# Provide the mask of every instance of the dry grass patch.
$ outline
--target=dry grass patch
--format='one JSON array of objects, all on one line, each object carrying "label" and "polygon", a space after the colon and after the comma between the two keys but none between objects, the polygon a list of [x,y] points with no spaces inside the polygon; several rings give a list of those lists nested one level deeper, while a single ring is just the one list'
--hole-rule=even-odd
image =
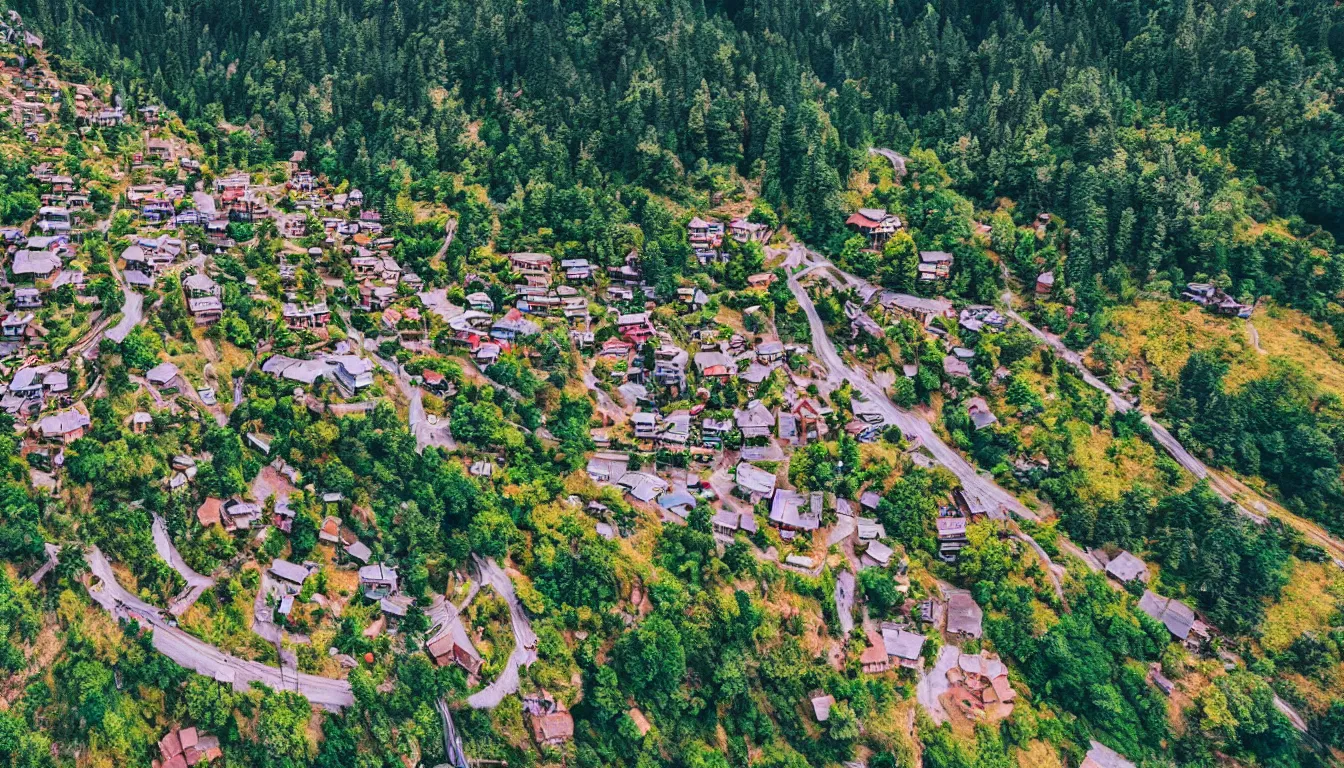
[{"label": "dry grass patch", "polygon": [[1294,560],[1290,579],[1279,600],[1268,608],[1262,625],[1261,646],[1272,652],[1282,652],[1298,637],[1308,631],[1324,632],[1330,628],[1333,618],[1338,611],[1338,602],[1344,591],[1344,578],[1332,564],[1303,562]]},{"label": "dry grass patch", "polygon": [[1030,742],[1024,747],[1017,751],[1016,758],[1020,768],[1063,768],[1057,751],[1046,742],[1038,739]]}]

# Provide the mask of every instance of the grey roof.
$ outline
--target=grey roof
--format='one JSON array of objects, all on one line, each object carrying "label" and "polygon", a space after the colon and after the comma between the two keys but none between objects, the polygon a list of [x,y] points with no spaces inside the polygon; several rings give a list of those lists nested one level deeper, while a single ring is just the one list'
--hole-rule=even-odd
[{"label": "grey roof", "polygon": [[309,575],[308,569],[303,566],[281,559],[277,559],[272,562],[269,571],[278,578],[298,584],[302,584]]},{"label": "grey roof", "polygon": [[912,661],[920,658],[925,639],[923,635],[899,628],[883,627],[882,632],[883,643],[889,656]]},{"label": "grey roof", "polygon": [[1106,573],[1122,582],[1128,582],[1137,579],[1146,580],[1148,574],[1146,564],[1140,559],[1127,551],[1122,551],[1106,565]]},{"label": "grey roof", "polygon": [[774,493],[777,481],[775,474],[759,468],[747,462],[740,462],[736,467],[736,484],[750,492],[765,496]]},{"label": "grey roof", "polygon": [[962,591],[955,591],[949,595],[947,607],[947,623],[946,628],[949,633],[966,635],[977,638],[982,637],[982,628],[983,614],[982,610],[968,592]]},{"label": "grey roof", "polygon": [[801,530],[815,530],[820,527],[820,515],[807,504],[808,498],[794,491],[783,489],[777,489],[772,500],[769,518],[775,524]]},{"label": "grey roof", "polygon": [[146,378],[152,383],[158,385],[166,384],[179,374],[179,368],[173,363],[166,361],[150,369],[146,374]]},{"label": "grey roof", "polygon": [[1081,768],[1134,768],[1134,764],[1126,759],[1118,753],[1093,739]]},{"label": "grey roof", "polygon": [[1146,589],[1137,606],[1143,611],[1153,618],[1163,623],[1174,636],[1181,640],[1185,640],[1189,635],[1196,619],[1193,609],[1183,603],[1172,598],[1162,597]]},{"label": "grey roof", "polygon": [[47,251],[20,250],[15,254],[12,269],[15,275],[48,275],[61,267],[61,258],[54,253]]},{"label": "grey roof", "polygon": [[81,428],[89,426],[91,422],[89,416],[77,410],[71,409],[46,416],[39,423],[39,429],[45,437],[61,436]]}]

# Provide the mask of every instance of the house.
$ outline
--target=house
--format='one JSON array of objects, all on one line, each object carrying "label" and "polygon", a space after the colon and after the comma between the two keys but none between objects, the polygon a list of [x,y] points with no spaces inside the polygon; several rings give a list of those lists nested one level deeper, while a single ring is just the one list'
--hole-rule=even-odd
[{"label": "house", "polygon": [[495,306],[493,301],[488,294],[481,292],[474,292],[465,296],[465,301],[471,309],[483,312],[491,313],[495,311]]},{"label": "house", "polygon": [[881,306],[888,311],[906,315],[920,322],[925,328],[929,327],[933,320],[940,317],[951,318],[955,316],[952,303],[948,300],[926,298],[905,294],[890,293],[884,292],[879,299]]},{"label": "house", "polygon": [[967,379],[971,379],[971,371],[969,365],[963,360],[954,355],[946,355],[943,360],[943,369],[946,376],[954,379],[958,378]]},{"label": "house", "polygon": [[1035,292],[1037,296],[1048,296],[1053,292],[1055,281],[1055,277],[1052,271],[1048,271],[1040,274],[1037,278],[1035,284]]},{"label": "house", "polygon": [[967,405],[967,411],[973,426],[977,432],[996,424],[998,420],[989,407],[984,398],[976,397],[970,400]]},{"label": "house", "polygon": [[529,715],[529,724],[534,739],[539,745],[548,746],[557,746],[572,739],[574,731],[574,722],[570,712],[557,710],[549,713]]},{"label": "house", "polygon": [[785,531],[815,531],[820,527],[822,511],[821,507],[822,497],[820,493],[804,496],[798,492],[786,489],[776,489],[772,499],[769,517],[771,524]]},{"label": "house", "polygon": [[1172,635],[1188,646],[1198,646],[1209,637],[1208,627],[1197,617],[1193,609],[1183,603],[1172,598],[1160,596],[1146,589],[1138,604],[1140,610],[1164,624]]},{"label": "house", "polygon": [[1140,559],[1127,551],[1122,551],[1106,564],[1105,573],[1122,583],[1128,583],[1136,580],[1147,582],[1149,576],[1146,564]]},{"label": "house", "polygon": [[777,479],[775,474],[759,468],[745,461],[737,463],[735,470],[736,489],[753,503],[776,494],[776,485]]},{"label": "house", "polygon": [[891,667],[891,658],[888,654],[882,635],[870,628],[866,633],[867,642],[860,656],[859,661],[862,671],[866,674],[878,674],[888,671]]},{"label": "house", "polygon": [[886,567],[889,563],[894,551],[891,547],[877,540],[871,540],[860,560],[861,564],[866,567]]},{"label": "house", "polygon": [[740,243],[755,242],[764,242],[769,239],[771,232],[766,225],[753,222],[742,218],[738,218],[729,223],[729,230],[732,237]]},{"label": "house", "polygon": [[943,516],[936,519],[936,528],[939,545],[939,554],[944,560],[950,562],[956,557],[957,553],[969,543],[967,536],[967,519],[963,517]]},{"label": "house", "polygon": [[245,530],[250,529],[261,517],[262,511],[259,505],[239,499],[229,499],[220,508],[220,522],[227,531]]},{"label": "house", "polygon": [[1213,310],[1218,314],[1233,315],[1244,319],[1250,317],[1254,306],[1242,304],[1234,299],[1221,289],[1210,284],[1202,283],[1190,283],[1182,293],[1182,298]]},{"label": "house", "polygon": [[824,694],[820,691],[815,691],[810,697],[810,701],[816,721],[820,723],[825,722],[829,719],[830,712],[835,703],[834,697],[830,695]]},{"label": "house", "polygon": [[650,412],[637,412],[631,416],[631,422],[634,434],[637,439],[646,440],[651,440],[657,437],[658,417],[656,413]]},{"label": "house", "polygon": [[537,253],[514,253],[507,256],[512,269],[524,275],[542,275],[549,278],[552,269],[553,259],[550,255]]},{"label": "house", "polygon": [[21,249],[14,254],[11,270],[16,278],[38,279],[47,280],[53,279],[63,264],[59,255],[51,251],[38,251],[26,249]]},{"label": "house", "polygon": [[946,631],[950,635],[968,638],[981,639],[983,632],[983,612],[969,592],[964,590],[953,590],[948,596],[946,612]]},{"label": "house", "polygon": [[743,437],[748,439],[769,437],[775,422],[773,414],[758,400],[754,400],[749,403],[747,409],[734,409],[734,420],[737,427]]},{"label": "house", "polygon": [[374,563],[360,568],[358,572],[359,584],[366,598],[373,600],[380,599],[396,592],[398,577],[395,569],[382,563]]},{"label": "house", "polygon": [[540,332],[540,326],[533,322],[524,318],[517,308],[509,310],[504,317],[491,325],[490,332],[490,337],[503,341],[512,341],[518,338],[536,335]]},{"label": "house", "polygon": [[15,289],[13,305],[17,309],[36,309],[42,306],[42,300],[41,293],[37,288],[26,287]]},{"label": "house", "polygon": [[48,415],[40,420],[36,427],[38,434],[45,440],[57,440],[67,445],[83,437],[87,429],[92,424],[88,415],[78,408],[74,408]]},{"label": "house", "polygon": [[578,258],[580,259],[565,259],[561,261],[561,269],[564,270],[566,279],[572,281],[585,281],[591,278],[592,272],[591,266],[586,259]]},{"label": "house", "polygon": [[606,451],[596,451],[587,463],[587,474],[596,482],[614,482],[625,475],[630,461],[629,455],[625,453]]},{"label": "house", "polygon": [[713,250],[718,248],[722,243],[724,232],[724,227],[722,223],[708,221],[696,215],[687,225],[689,243],[697,250]]},{"label": "house", "polygon": [[369,360],[353,355],[342,355],[331,358],[335,364],[334,369],[335,379],[346,391],[353,393],[363,388],[373,384],[373,365]]},{"label": "house", "polygon": [[217,738],[207,734],[201,734],[194,726],[168,732],[157,744],[163,761],[154,761],[161,768],[184,768],[214,761],[222,757],[222,752]]},{"label": "house", "polygon": [[861,208],[849,217],[844,224],[868,239],[868,250],[880,251],[893,234],[901,227],[901,222],[896,216],[888,214],[885,209],[876,208]]},{"label": "house", "polygon": [[177,366],[171,362],[165,361],[148,370],[145,375],[146,379],[153,385],[160,388],[166,387],[173,383],[179,374],[179,370]]},{"label": "house", "polygon": [[730,539],[740,531],[750,534],[758,533],[758,528],[753,514],[749,512],[737,512],[725,509],[720,511],[712,518],[711,523],[714,533]]},{"label": "house", "polygon": [[483,660],[475,649],[468,643],[459,642],[451,633],[445,632],[432,640],[427,644],[426,649],[428,654],[438,666],[444,666],[457,665],[471,675],[478,675],[483,665]]},{"label": "house", "polygon": [[314,304],[299,304],[286,302],[282,307],[282,316],[286,326],[291,330],[324,328],[330,321],[330,311],[325,301]]},{"label": "house", "polygon": [[684,388],[686,384],[686,365],[688,361],[688,352],[678,347],[669,345],[658,348],[654,356],[654,368],[653,375],[656,382],[662,386],[667,387]]},{"label": "house", "polygon": [[1090,743],[1090,748],[1079,768],[1135,768],[1134,764],[1126,759],[1118,753],[1093,739]]},{"label": "house", "polygon": [[987,714],[996,720],[1010,715],[1017,695],[1008,681],[1007,668],[998,657],[983,653],[976,654],[960,653],[956,665],[951,667],[946,674],[953,700],[967,710],[968,715]]},{"label": "house", "polygon": [[669,487],[668,482],[654,474],[643,472],[627,472],[617,480],[617,484],[624,489],[632,498],[645,503],[652,502],[660,494]]},{"label": "house", "polygon": [[896,665],[909,669],[919,669],[922,665],[922,650],[925,640],[923,635],[889,623],[883,623],[881,630],[882,642],[888,656],[895,660]]},{"label": "house", "polygon": [[647,312],[639,312],[619,315],[616,322],[618,332],[620,336],[635,345],[643,344],[654,335],[655,331]]},{"label": "house", "polygon": [[950,271],[953,261],[953,256],[949,253],[942,251],[920,251],[919,256],[919,262],[917,266],[919,281],[933,281],[947,279],[950,275]]},{"label": "house", "polygon": [[762,363],[770,363],[781,360],[785,354],[785,349],[783,344],[778,341],[768,341],[759,345],[756,350],[756,358]]},{"label": "house", "polygon": [[306,567],[281,559],[274,559],[268,571],[278,579],[291,585],[295,588],[301,588],[310,574],[310,570]]}]

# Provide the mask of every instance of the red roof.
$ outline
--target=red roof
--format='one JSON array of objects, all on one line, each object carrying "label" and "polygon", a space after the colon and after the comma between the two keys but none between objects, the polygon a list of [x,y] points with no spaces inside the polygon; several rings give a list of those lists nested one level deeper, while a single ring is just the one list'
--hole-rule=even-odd
[{"label": "red roof", "polygon": [[869,218],[859,213],[854,213],[847,218],[845,222],[846,226],[853,226],[865,229],[870,229],[878,227],[880,223]]}]

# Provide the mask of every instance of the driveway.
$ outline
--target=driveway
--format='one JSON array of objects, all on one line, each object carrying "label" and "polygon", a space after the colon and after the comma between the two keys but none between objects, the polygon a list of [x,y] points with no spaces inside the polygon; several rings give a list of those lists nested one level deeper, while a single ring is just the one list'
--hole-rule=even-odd
[{"label": "driveway", "polygon": [[836,575],[835,602],[840,625],[844,636],[848,637],[854,626],[853,615],[854,599],[856,586],[854,574],[849,570],[841,571]]},{"label": "driveway", "polygon": [[949,717],[940,698],[950,689],[947,674],[959,661],[960,651],[956,646],[945,644],[941,649],[933,669],[922,672],[917,685],[916,694],[918,702],[923,706],[935,723],[941,724],[948,721]]},{"label": "driveway", "polygon": [[214,586],[215,582],[213,578],[196,572],[185,562],[171,540],[163,517],[157,513],[153,514],[152,532],[157,554],[184,578],[187,588],[170,603],[169,612],[174,616],[180,616],[194,604],[205,590]]}]

